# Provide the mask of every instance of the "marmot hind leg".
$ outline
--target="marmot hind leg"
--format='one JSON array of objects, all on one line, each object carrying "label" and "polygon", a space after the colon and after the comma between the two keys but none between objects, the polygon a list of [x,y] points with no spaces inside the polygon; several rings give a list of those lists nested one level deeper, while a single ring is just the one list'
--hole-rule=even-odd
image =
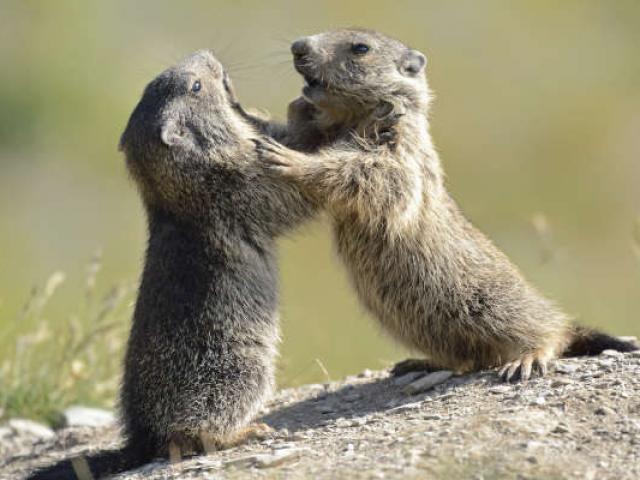
[{"label": "marmot hind leg", "polygon": [[222,437],[218,435],[214,435],[207,432],[201,432],[200,437],[204,452],[208,454],[217,451],[233,447],[254,439],[260,440],[268,437],[274,430],[265,423],[254,423],[231,434]]},{"label": "marmot hind leg", "polygon": [[200,454],[210,454],[214,452],[236,446],[253,439],[264,439],[274,430],[264,423],[254,423],[231,434],[223,436],[204,431],[199,434],[198,438],[191,438],[183,434],[173,434],[168,446],[168,454],[171,463],[178,463],[184,458]]}]

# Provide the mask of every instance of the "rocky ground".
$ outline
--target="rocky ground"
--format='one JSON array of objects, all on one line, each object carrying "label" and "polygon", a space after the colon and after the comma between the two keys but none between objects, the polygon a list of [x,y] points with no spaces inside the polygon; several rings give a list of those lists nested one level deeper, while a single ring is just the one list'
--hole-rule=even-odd
[{"label": "rocky ground", "polygon": [[[640,479],[640,352],[625,354],[608,351],[597,358],[561,359],[545,378],[532,380],[525,384],[503,384],[490,372],[453,377],[446,373],[409,375],[393,378],[386,371],[374,372],[366,371],[355,377],[324,385],[311,385],[281,391],[267,409],[263,420],[275,429],[268,438],[207,456],[190,459],[176,464],[157,462],[116,477],[120,479],[262,478],[311,479],[337,478],[354,479],[366,478],[521,479]],[[117,427],[69,427],[56,431],[14,421],[0,427],[0,479],[21,479],[36,467],[70,456],[80,456],[94,450],[118,445]]]}]

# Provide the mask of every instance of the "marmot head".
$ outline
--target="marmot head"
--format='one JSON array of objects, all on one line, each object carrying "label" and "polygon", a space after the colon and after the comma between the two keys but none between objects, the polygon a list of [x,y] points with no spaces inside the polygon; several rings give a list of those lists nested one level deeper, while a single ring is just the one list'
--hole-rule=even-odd
[{"label": "marmot head", "polygon": [[131,115],[120,141],[120,150],[125,153],[127,165],[147,204],[154,204],[173,211],[191,211],[199,204],[205,203],[202,196],[209,189],[213,189],[216,176],[230,163],[239,161],[238,151],[240,139],[250,136],[240,134],[249,127],[244,124],[232,108],[232,93],[230,81],[223,67],[210,50],[199,51],[164,71],[148,84],[138,104]]},{"label": "marmot head", "polygon": [[385,103],[391,104],[400,109],[426,109],[429,101],[429,92],[424,73],[426,62],[425,55],[408,47],[399,41],[376,32],[359,29],[340,29],[298,39],[290,46],[294,59],[294,68],[306,79],[302,94],[307,100],[323,111],[335,111],[339,116],[339,111],[369,111]]}]

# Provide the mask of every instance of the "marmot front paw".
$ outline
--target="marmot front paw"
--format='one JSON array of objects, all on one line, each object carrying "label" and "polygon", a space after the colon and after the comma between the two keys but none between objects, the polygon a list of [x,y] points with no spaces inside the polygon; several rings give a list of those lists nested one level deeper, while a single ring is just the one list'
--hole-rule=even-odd
[{"label": "marmot front paw", "polygon": [[284,146],[276,141],[265,137],[257,139],[252,139],[258,158],[269,170],[274,171],[283,175],[294,176],[301,173],[300,165],[297,158],[300,154]]}]

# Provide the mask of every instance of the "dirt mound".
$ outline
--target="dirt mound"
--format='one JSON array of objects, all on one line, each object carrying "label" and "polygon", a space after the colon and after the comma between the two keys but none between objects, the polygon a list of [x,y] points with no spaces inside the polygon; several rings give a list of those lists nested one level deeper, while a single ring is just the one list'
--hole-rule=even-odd
[{"label": "dirt mound", "polygon": [[[268,438],[208,456],[190,459],[174,465],[159,461],[117,477],[121,479],[258,478],[306,479],[311,478],[455,478],[484,479],[507,478],[530,479],[638,479],[640,473],[640,353],[607,352],[597,358],[561,360],[547,377],[522,384],[501,384],[492,371],[458,377],[439,372],[430,376],[410,374],[397,378],[390,377],[387,371],[365,373],[326,385],[311,385],[281,391],[270,404],[262,419],[275,429]],[[38,439],[9,432],[0,435],[0,479],[20,479],[36,467],[70,456],[117,445],[120,438],[116,427],[96,429],[66,429]]]}]

